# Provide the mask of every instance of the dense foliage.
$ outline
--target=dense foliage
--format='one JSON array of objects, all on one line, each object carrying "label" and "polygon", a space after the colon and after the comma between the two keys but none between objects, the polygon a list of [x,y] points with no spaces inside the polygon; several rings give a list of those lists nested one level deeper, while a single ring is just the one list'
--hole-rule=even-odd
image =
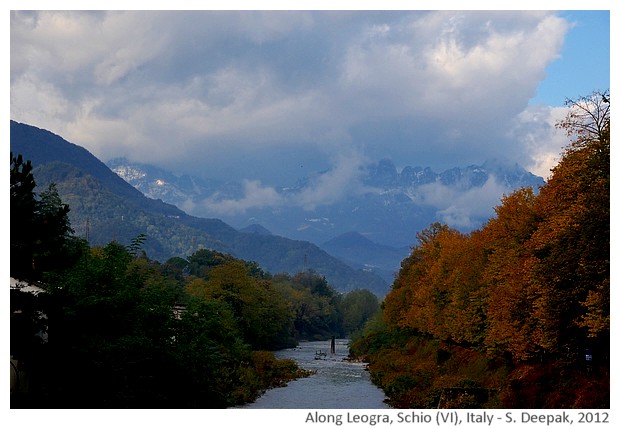
[{"label": "dense foliage", "polygon": [[418,234],[418,243],[403,263],[400,272],[384,302],[382,316],[354,346],[354,352],[368,359],[375,381],[386,390],[395,405],[406,407],[436,407],[447,388],[475,388],[485,393],[482,400],[461,400],[461,406],[540,407],[609,407],[610,295],[610,181],[609,94],[595,93],[591,96],[568,101],[570,114],[557,125],[574,137],[546,184],[536,193],[531,189],[522,189],[504,197],[493,218],[480,230],[465,235],[442,224],[435,224]]},{"label": "dense foliage", "polygon": [[285,274],[272,276],[257,265],[214,250],[201,249],[186,258],[174,257],[163,263],[148,258],[142,248],[149,235],[139,234],[126,246],[114,240],[104,246],[91,246],[85,241],[72,236],[68,215],[69,207],[62,203],[53,185],[39,196],[35,195],[31,164],[19,156],[11,159],[11,276],[39,284],[46,291],[37,295],[17,289],[11,291],[11,359],[22,378],[20,387],[11,396],[12,407],[75,408],[190,408],[224,408],[252,401],[266,389],[307,374],[291,360],[276,360],[271,350],[293,346],[300,340],[340,337],[360,329],[378,306],[378,300],[373,294],[360,291],[345,295],[338,294],[323,277],[309,271],[292,276]]},{"label": "dense foliage", "polygon": [[47,189],[37,196],[34,191],[36,184],[32,173],[33,167],[31,161],[24,161],[22,155],[15,156],[11,152],[10,157],[11,168],[10,173],[10,267],[12,275],[35,279],[42,272],[54,267],[58,268],[66,265],[74,259],[72,252],[75,246],[71,243],[76,240],[72,235],[73,231],[68,220],[69,207],[61,201],[56,188],[54,184],[50,184]]}]

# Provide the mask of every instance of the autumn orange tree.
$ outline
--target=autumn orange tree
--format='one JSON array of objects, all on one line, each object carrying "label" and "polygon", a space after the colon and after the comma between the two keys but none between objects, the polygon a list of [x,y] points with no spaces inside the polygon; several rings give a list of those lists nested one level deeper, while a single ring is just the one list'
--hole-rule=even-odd
[{"label": "autumn orange tree", "polygon": [[532,188],[524,188],[504,197],[500,206],[495,209],[496,217],[490,220],[483,230],[487,259],[483,276],[488,290],[487,313],[488,328],[485,339],[485,346],[491,355],[500,355],[507,352],[518,359],[526,359],[534,353],[533,335],[534,325],[531,313],[532,304],[530,300],[531,272],[534,261],[533,256],[526,245],[538,223],[534,210],[535,195]]},{"label": "autumn orange tree", "polygon": [[567,348],[584,347],[591,342],[603,347],[609,338],[610,276],[610,98],[608,92],[594,92],[589,96],[567,101],[569,112],[564,120],[558,122],[558,127],[565,130],[572,140],[547,183],[541,190],[533,208],[541,221],[529,244],[537,259],[532,271],[537,288],[535,292],[534,311],[537,315],[540,346],[551,351],[556,351]]},{"label": "autumn orange tree", "polygon": [[480,280],[484,262],[483,247],[477,235],[470,236],[438,223],[418,234],[419,244],[413,249],[411,255],[402,263],[402,268],[391,292],[385,299],[384,308],[386,322],[391,325],[415,330],[442,340],[471,344],[480,344],[484,338],[486,293]]},{"label": "autumn orange tree", "polygon": [[441,234],[448,232],[450,228],[439,223],[434,223],[429,228],[417,233],[418,245],[413,248],[411,253],[401,264],[401,269],[389,293],[384,300],[384,318],[388,326],[406,327],[424,332],[428,332],[433,321],[434,306],[435,302],[431,278],[432,274],[432,267],[441,252],[441,246],[436,238]]}]

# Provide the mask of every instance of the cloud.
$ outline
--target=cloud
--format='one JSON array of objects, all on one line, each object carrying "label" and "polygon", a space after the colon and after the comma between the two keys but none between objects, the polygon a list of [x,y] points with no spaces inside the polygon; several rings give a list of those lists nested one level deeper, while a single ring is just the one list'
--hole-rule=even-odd
[{"label": "cloud", "polygon": [[300,208],[307,211],[312,211],[319,206],[332,204],[345,196],[367,191],[360,181],[364,159],[358,154],[352,153],[347,156],[339,156],[334,162],[333,167],[328,170],[310,177],[301,189],[284,189],[279,191],[273,187],[264,185],[258,180],[244,180],[240,197],[234,198],[216,194],[201,202],[187,201],[182,208],[191,212],[205,212],[211,215],[220,216],[224,215],[231,216],[242,214],[251,209],[276,209],[283,206]]},{"label": "cloud", "polygon": [[[243,197],[238,199],[228,198],[223,198],[217,193],[199,204],[211,213],[217,215],[235,215],[241,213],[245,213],[248,209],[252,209],[268,207],[278,207],[284,203],[284,199],[273,187],[265,187],[258,181],[246,180],[243,184]],[[186,208],[191,208],[186,203]]]},{"label": "cloud", "polygon": [[490,218],[493,214],[493,208],[500,204],[502,195],[508,194],[511,190],[500,184],[494,176],[490,175],[482,187],[473,187],[464,192],[459,186],[447,186],[437,182],[418,187],[415,199],[418,203],[427,205],[437,209],[436,216],[443,222],[455,228],[471,229],[481,227],[475,219]]},{"label": "cloud", "polygon": [[567,146],[568,142],[565,132],[556,128],[556,124],[565,117],[568,112],[567,107],[552,107],[540,106],[530,106],[516,116],[508,133],[512,140],[520,142],[524,151],[524,156],[520,161],[522,166],[533,173],[546,179],[550,177],[552,168],[556,166],[560,159],[563,149]]},{"label": "cloud", "polygon": [[[549,153],[534,150],[529,143],[516,138],[541,132],[528,130],[532,113],[525,110],[549,64],[557,59],[570,24],[551,12],[425,11],[290,11],[227,11],[11,12],[11,17],[11,119],[48,129],[89,150],[104,160],[119,156],[197,175],[250,180],[249,189],[260,194],[284,176],[299,173],[295,157],[282,155],[297,150],[306,157],[305,171],[332,168],[331,189],[319,183],[297,202],[309,206],[324,201],[354,186],[355,174],[343,160],[352,153],[369,158],[402,160],[402,165],[428,165],[436,169],[480,162],[499,155],[544,165]],[[518,132],[506,133],[519,122]]]},{"label": "cloud", "polygon": [[312,210],[318,206],[331,204],[341,199],[345,196],[358,193],[363,191],[363,187],[360,181],[364,159],[360,154],[354,153],[346,155],[340,155],[336,161],[334,167],[326,172],[314,177],[301,193],[295,195],[292,199],[291,203],[307,210]]}]

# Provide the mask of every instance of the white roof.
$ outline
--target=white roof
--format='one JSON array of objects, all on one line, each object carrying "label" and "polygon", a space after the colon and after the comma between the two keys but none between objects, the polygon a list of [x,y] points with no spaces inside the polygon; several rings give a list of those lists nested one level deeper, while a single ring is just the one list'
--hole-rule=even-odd
[{"label": "white roof", "polygon": [[29,292],[35,294],[35,295],[42,292],[47,292],[43,288],[29,283],[25,281],[18,280],[12,277],[10,279],[10,289],[19,289],[25,292]]}]

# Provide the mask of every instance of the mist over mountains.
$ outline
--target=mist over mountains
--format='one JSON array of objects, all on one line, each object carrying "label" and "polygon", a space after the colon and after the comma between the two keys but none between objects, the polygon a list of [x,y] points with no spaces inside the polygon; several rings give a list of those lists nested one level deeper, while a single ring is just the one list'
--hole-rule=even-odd
[{"label": "mist over mountains", "polygon": [[536,190],[545,182],[542,178],[526,171],[518,165],[492,160],[479,165],[452,168],[438,173],[428,167],[406,166],[399,171],[393,161],[386,159],[361,166],[340,198],[322,203],[304,204],[310,192],[318,192],[317,183],[334,172],[328,170],[310,177],[301,178],[292,186],[267,187],[255,182],[220,182],[187,175],[177,175],[150,165],[130,162],[124,159],[116,159],[106,163],[112,170],[147,196],[173,204],[196,216],[217,217],[238,228],[258,224],[276,234],[321,244],[347,232],[355,231],[377,243],[394,247],[409,246],[414,243],[416,233],[433,222],[440,221],[460,230],[469,231],[479,227],[493,215],[493,207],[499,204],[501,196],[521,187],[531,186]]},{"label": "mist over mountains", "polygon": [[544,183],[543,179],[528,172],[518,165],[494,160],[487,161],[481,165],[452,168],[438,173],[427,167],[407,166],[399,170],[391,160],[385,159],[357,166],[355,170],[349,168],[346,174],[331,170],[301,178],[292,186],[269,187],[255,181],[229,182],[202,179],[191,175],[178,175],[151,165],[130,162],[125,159],[116,159],[108,162],[108,166],[129,183],[149,197],[173,204],[198,217],[218,217],[241,231],[265,235],[273,234],[314,243],[358,269],[373,271],[382,276],[389,284],[416,240],[416,234],[437,220],[465,232],[481,227],[494,213],[493,208],[499,204],[502,196],[522,187],[532,186],[535,190]]},{"label": "mist over mountains", "polygon": [[216,216],[238,228],[258,224],[276,234],[321,244],[347,232],[356,231],[374,242],[393,247],[410,246],[414,242],[416,232],[435,221],[440,221],[465,232],[479,227],[493,215],[493,207],[498,205],[502,196],[524,186],[532,186],[535,190],[544,183],[543,179],[528,172],[518,165],[497,161],[488,161],[479,166],[457,167],[438,173],[428,167],[406,166],[399,171],[391,160],[386,159],[361,166],[340,198],[304,206],[304,198],[311,192],[318,193],[318,183],[333,172],[326,171],[311,177],[300,178],[295,185],[270,188],[254,182],[224,182],[210,181],[187,175],[179,176],[150,165],[129,162],[123,159],[108,161],[108,166],[120,176],[146,195],[178,206],[196,216]]}]

